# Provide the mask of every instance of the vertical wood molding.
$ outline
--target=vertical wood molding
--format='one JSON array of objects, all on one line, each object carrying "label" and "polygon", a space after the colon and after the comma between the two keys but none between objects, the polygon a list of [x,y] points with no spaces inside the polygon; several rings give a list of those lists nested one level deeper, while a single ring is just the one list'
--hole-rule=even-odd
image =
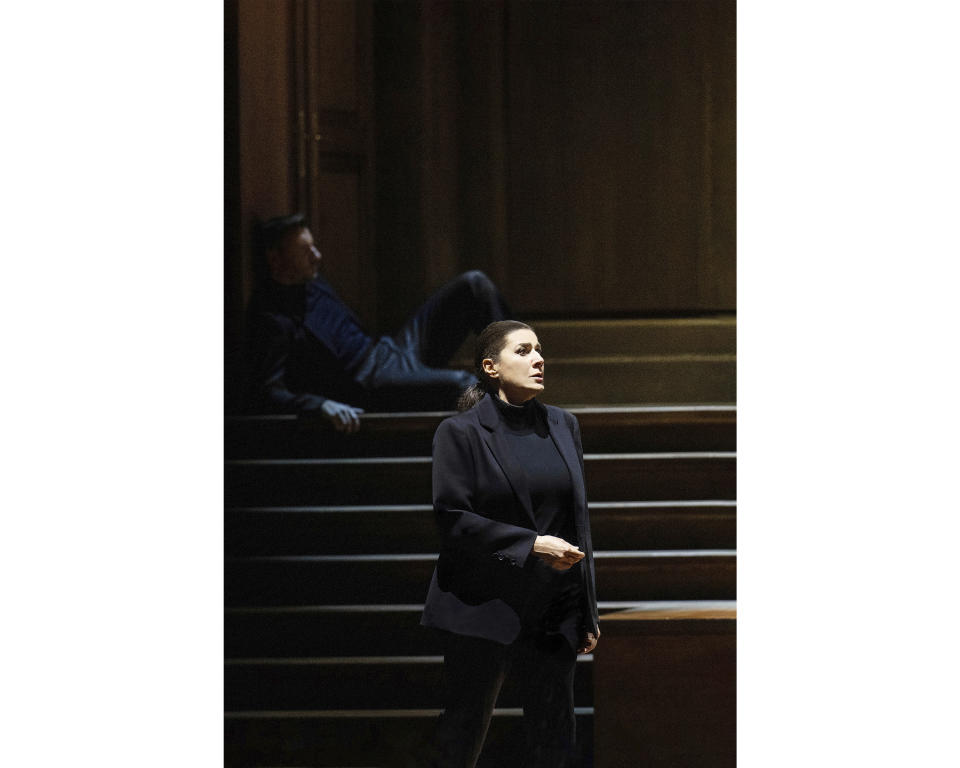
[{"label": "vertical wood molding", "polygon": [[293,4],[290,0],[267,4],[251,0],[238,0],[237,43],[238,47],[237,102],[239,165],[234,182],[238,188],[240,249],[237,257],[243,276],[242,302],[246,304],[253,286],[253,264],[255,253],[255,230],[257,222],[274,215],[288,212],[296,206],[294,173],[296,152],[290,122],[293,92],[290,81],[290,68]]},{"label": "vertical wood molding", "polygon": [[227,382],[235,379],[233,365],[239,370],[242,351],[244,296],[244,267],[240,257],[242,244],[241,208],[239,178],[240,171],[239,104],[238,0],[227,0],[224,5],[224,249],[223,257],[224,271],[224,321]]},{"label": "vertical wood molding", "polygon": [[377,233],[374,250],[375,256],[379,332],[394,330],[407,315],[411,299],[423,290],[426,269],[421,196],[424,135],[423,123],[422,38],[421,19],[423,7],[421,2],[377,2],[374,6],[376,161],[375,197]]},{"label": "vertical wood molding", "polygon": [[374,26],[372,0],[362,0],[357,7],[357,43],[356,47],[358,84],[357,95],[357,111],[363,127],[358,138],[358,147],[361,154],[359,202],[361,219],[365,222],[360,235],[360,247],[358,267],[362,278],[362,292],[356,308],[370,330],[376,329],[379,321],[375,254],[376,230],[375,182],[376,174],[376,129],[374,99],[374,57],[373,44]]},{"label": "vertical wood molding", "polygon": [[[274,0],[232,0],[233,24],[225,32],[236,52],[228,119],[234,119],[235,161],[227,165],[225,182],[235,202],[228,214],[234,252],[228,255],[229,305],[238,317],[252,293],[256,224],[270,217],[302,210],[317,235],[329,220],[340,239],[328,253],[335,285],[366,321],[375,321],[376,300],[363,276],[372,268],[372,157],[372,16],[370,0]],[[346,174],[344,197],[339,194],[330,174]],[[336,229],[342,223],[351,230]]]},{"label": "vertical wood molding", "polygon": [[421,191],[420,214],[423,225],[423,256],[428,284],[434,288],[440,275],[446,275],[457,262],[460,245],[457,223],[459,192],[459,157],[457,139],[459,124],[457,105],[459,82],[457,60],[456,20],[459,9],[455,0],[422,0],[420,79],[422,83],[422,96],[423,149],[420,187]]},{"label": "vertical wood molding", "polygon": [[294,208],[308,216],[310,151],[308,141],[309,99],[309,88],[307,82],[308,63],[306,38],[308,30],[306,0],[295,0],[292,12],[291,77],[294,94],[294,112],[292,126],[296,136],[295,146],[296,190]]},{"label": "vertical wood molding", "polygon": [[450,268],[451,272],[477,268],[484,269],[498,284],[507,279],[507,162],[505,92],[505,5],[503,0],[458,5],[457,27],[459,80],[457,110],[459,117],[457,143],[459,192],[457,218],[460,246],[457,260]]},{"label": "vertical wood molding", "polygon": [[295,157],[291,159],[291,172],[295,177],[295,209],[304,213],[324,256],[323,272],[347,303],[356,309],[362,321],[371,328],[376,322],[376,296],[371,289],[373,193],[370,177],[373,168],[372,101],[372,16],[370,0],[294,0],[291,17],[291,77],[293,100],[290,122]]}]

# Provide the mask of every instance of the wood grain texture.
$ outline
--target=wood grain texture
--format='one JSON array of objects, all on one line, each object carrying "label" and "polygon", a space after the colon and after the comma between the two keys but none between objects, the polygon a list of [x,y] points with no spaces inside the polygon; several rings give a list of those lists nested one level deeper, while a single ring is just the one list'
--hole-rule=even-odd
[{"label": "wood grain texture", "polygon": [[693,768],[732,768],[736,763],[736,656],[735,611],[682,610],[678,611],[634,612],[622,618],[606,615],[601,622],[601,642],[594,654],[595,708],[595,765],[599,768],[631,768],[638,765],[667,768],[683,765]]},{"label": "wood grain texture", "polygon": [[[458,272],[473,268],[485,270],[504,290],[517,315],[592,315],[731,311],[735,306],[735,3],[725,0],[625,0],[461,3],[450,0],[424,0],[418,3],[378,3],[378,155],[383,168],[406,169],[402,178],[389,169],[378,199],[378,218],[393,227],[379,245],[378,269],[389,270],[399,243],[415,290],[378,293],[385,315],[399,322],[430,292]],[[394,122],[403,127],[403,135],[386,126]]]},{"label": "wood grain texture", "polygon": [[734,8],[732,2],[649,2],[604,2],[510,3],[508,47],[509,229],[513,299],[518,310],[534,312],[556,307],[575,312],[674,311],[732,309],[734,175],[732,157],[734,104],[730,84],[714,80],[732,77],[732,35],[721,36],[714,27],[729,30]]}]

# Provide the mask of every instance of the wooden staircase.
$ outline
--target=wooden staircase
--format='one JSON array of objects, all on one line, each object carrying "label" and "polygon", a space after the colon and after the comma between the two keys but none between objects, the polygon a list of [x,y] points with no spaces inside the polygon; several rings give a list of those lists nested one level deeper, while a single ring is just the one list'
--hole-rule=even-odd
[{"label": "wooden staircase", "polygon": [[[732,403],[736,401],[736,319],[732,314],[710,317],[680,318],[570,320],[564,319],[531,321],[544,350],[547,388],[543,401],[555,404],[575,405]],[[472,344],[468,339],[456,356],[457,367],[472,368]]]},{"label": "wooden staircase", "polygon": [[[229,417],[226,425],[225,510],[225,708],[226,708],[226,766],[388,766],[428,732],[440,711],[441,635],[418,624],[438,545],[430,501],[430,441],[439,422],[450,413],[364,414],[358,435],[342,436],[323,426],[290,416]],[[629,401],[627,389],[606,399],[587,397],[590,390],[570,388],[572,401],[552,397],[544,402],[566,403],[581,422],[602,626],[603,616],[629,608],[672,613],[733,607],[736,585],[735,407],[719,397],[715,403],[621,405]],[[550,344],[571,366],[586,365],[606,379],[608,364],[584,363],[593,347],[619,354],[619,345],[656,355],[731,354],[732,322],[660,323],[661,344],[659,353],[650,322],[595,321],[572,334],[569,322],[536,323],[550,365]],[[502,691],[480,764],[499,768],[513,766],[521,735],[519,700],[513,682]],[[583,766],[593,766],[593,655],[579,657],[574,698]],[[621,332],[618,348],[609,349],[611,328]],[[704,391],[725,391],[715,380]]]}]

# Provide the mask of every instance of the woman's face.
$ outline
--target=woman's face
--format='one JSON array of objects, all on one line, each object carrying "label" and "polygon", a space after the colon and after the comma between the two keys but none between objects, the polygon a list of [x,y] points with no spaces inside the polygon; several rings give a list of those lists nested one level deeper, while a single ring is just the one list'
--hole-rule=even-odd
[{"label": "woman's face", "polygon": [[514,404],[519,404],[532,398],[544,390],[544,359],[541,353],[541,346],[534,331],[526,329],[518,329],[507,335],[505,345],[500,351],[498,361],[487,358],[483,360],[483,368],[488,375],[498,381],[500,398]]}]

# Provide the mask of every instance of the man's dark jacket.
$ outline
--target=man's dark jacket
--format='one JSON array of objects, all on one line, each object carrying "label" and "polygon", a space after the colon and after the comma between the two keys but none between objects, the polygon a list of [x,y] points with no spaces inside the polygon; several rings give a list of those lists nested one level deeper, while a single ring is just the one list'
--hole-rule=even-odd
[{"label": "man's dark jacket", "polygon": [[[251,352],[249,379],[245,399],[249,410],[286,413],[319,408],[328,397],[357,406],[366,406],[366,392],[352,379],[351,370],[371,344],[371,339],[362,332],[359,320],[350,308],[342,302],[328,281],[318,276],[305,285],[283,286],[266,279],[252,297],[248,311],[249,345]],[[343,338],[350,344],[345,349],[339,346]]]},{"label": "man's dark jacket", "polygon": [[[527,559],[537,558],[531,553],[538,529],[522,464],[504,437],[501,419],[489,394],[484,396],[473,408],[442,421],[433,440],[433,502],[441,539],[439,559],[430,584],[421,624],[509,644],[519,635],[534,575]],[[569,470],[573,486],[573,510],[579,545],[586,556],[578,565],[581,575],[581,631],[591,631],[599,637],[593,554],[587,506],[580,432],[576,417],[567,411],[535,401],[546,421],[550,435]]]}]

